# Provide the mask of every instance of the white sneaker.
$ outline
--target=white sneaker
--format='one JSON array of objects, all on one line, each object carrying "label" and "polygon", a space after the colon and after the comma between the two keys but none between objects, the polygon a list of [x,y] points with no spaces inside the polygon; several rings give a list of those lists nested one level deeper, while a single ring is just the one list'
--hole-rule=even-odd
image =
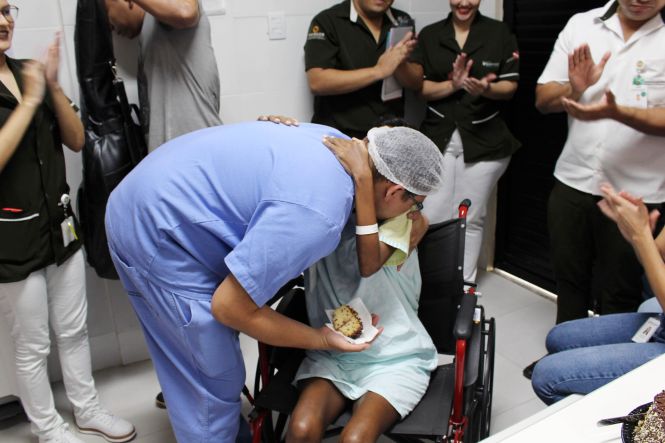
[{"label": "white sneaker", "polygon": [[39,443],[84,443],[68,430],[69,426],[68,424],[64,424],[54,431],[50,433],[46,436],[39,438]]},{"label": "white sneaker", "polygon": [[136,435],[136,431],[134,425],[127,421],[110,413],[110,412],[104,409],[98,408],[87,413],[81,417],[76,417],[75,422],[80,433],[87,434],[98,435],[110,442],[117,443],[127,442],[133,439]]}]

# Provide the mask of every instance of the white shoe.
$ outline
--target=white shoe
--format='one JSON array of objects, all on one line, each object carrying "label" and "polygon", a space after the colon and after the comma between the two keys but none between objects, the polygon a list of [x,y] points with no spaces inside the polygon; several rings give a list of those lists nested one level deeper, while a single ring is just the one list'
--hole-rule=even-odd
[{"label": "white shoe", "polygon": [[69,426],[68,424],[64,424],[54,431],[50,433],[46,436],[39,438],[39,443],[84,443],[68,430]]},{"label": "white shoe", "polygon": [[109,411],[98,408],[87,413],[81,417],[76,417],[75,422],[80,433],[87,434],[98,435],[110,442],[117,443],[127,442],[133,439],[136,435],[136,431],[134,425],[127,421],[110,413]]}]

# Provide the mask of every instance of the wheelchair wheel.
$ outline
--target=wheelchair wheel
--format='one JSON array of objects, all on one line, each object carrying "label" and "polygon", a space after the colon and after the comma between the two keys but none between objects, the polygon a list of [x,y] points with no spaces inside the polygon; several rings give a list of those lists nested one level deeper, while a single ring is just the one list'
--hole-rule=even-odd
[{"label": "wheelchair wheel", "polygon": [[479,374],[482,374],[473,390],[465,409],[465,414],[468,418],[469,422],[464,437],[464,443],[475,443],[489,436],[490,429],[493,387],[494,360],[495,352],[495,322],[493,318],[486,320],[483,317],[482,324],[482,331],[481,358],[479,362]]},{"label": "wheelchair wheel", "polygon": [[490,433],[492,401],[493,397],[493,381],[495,357],[495,322],[494,318],[490,318],[486,323],[488,325],[486,333],[487,335],[486,362],[483,377],[483,389],[482,398],[480,406],[479,435],[480,439],[487,438]]}]

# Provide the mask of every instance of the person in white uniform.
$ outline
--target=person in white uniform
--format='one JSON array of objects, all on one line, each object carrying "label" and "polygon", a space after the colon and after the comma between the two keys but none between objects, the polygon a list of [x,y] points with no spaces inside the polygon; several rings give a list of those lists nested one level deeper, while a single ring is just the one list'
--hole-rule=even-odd
[{"label": "person in white uniform", "polygon": [[615,188],[641,197],[652,210],[665,200],[665,58],[662,45],[665,41],[664,0],[611,0],[604,6],[572,17],[558,37],[552,54],[538,82],[535,105],[543,113],[568,112],[568,137],[554,171],[556,182],[548,203],[548,223],[558,298],[557,323],[584,317],[596,298],[598,312],[603,314],[635,311],[642,300],[642,269],[629,243],[625,241],[614,223],[603,216],[596,204],[601,198],[601,185],[606,181]]}]

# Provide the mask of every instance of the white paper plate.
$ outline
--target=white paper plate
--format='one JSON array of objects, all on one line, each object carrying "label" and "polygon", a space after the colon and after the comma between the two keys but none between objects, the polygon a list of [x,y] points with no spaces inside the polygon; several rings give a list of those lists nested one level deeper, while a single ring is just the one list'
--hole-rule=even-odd
[{"label": "white paper plate", "polygon": [[361,320],[363,327],[362,333],[358,338],[354,339],[346,336],[335,330],[332,324],[332,317],[334,310],[326,310],[326,315],[331,323],[326,323],[326,326],[345,338],[348,342],[356,344],[361,344],[369,342],[375,338],[379,331],[377,328],[372,325],[371,314],[360,298],[357,297],[346,303],[357,312]]}]

